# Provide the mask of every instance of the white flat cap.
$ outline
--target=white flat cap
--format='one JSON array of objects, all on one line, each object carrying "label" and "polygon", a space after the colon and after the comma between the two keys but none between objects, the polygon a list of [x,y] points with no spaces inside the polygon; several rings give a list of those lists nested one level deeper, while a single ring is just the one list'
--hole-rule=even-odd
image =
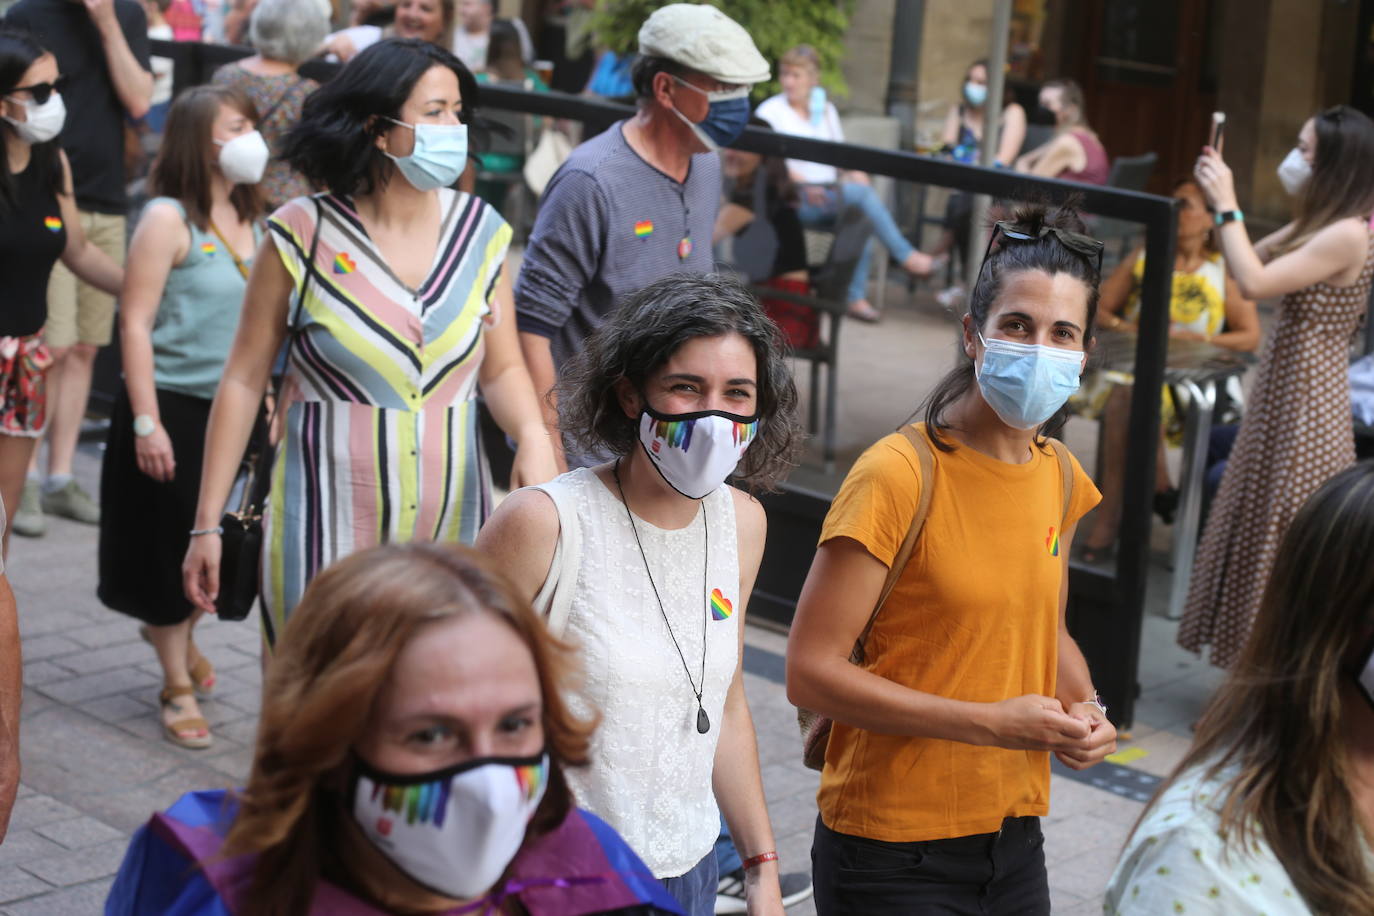
[{"label": "white flat cap", "polygon": [[714,6],[695,3],[675,3],[658,8],[645,22],[639,32],[639,54],[646,56],[663,57],[722,82],[734,84],[755,84],[770,79],[770,68],[745,29]]}]

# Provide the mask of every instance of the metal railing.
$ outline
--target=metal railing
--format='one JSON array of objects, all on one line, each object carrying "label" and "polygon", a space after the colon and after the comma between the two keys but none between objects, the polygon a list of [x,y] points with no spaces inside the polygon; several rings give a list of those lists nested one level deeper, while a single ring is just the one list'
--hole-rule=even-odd
[{"label": "metal railing", "polygon": [[[983,168],[906,152],[817,140],[748,128],[733,146],[760,154],[799,159],[1004,199],[1035,199],[1054,204],[1076,197],[1083,211],[1143,225],[1146,262],[1140,292],[1140,311],[1116,570],[1071,561],[1069,628],[1088,657],[1098,686],[1120,727],[1130,727],[1133,715],[1149,550],[1150,521],[1160,417],[1160,391],[1164,379],[1176,230],[1176,200],[1156,195],[1029,176],[1002,169]],[[555,92],[534,93],[495,84],[481,87],[481,107],[584,122],[589,136],[634,112],[629,106]],[[768,550],[779,569],[796,580],[790,595],[761,572],[753,606],[764,615],[787,621],[816,542],[806,531],[789,545],[787,527],[773,520]],[[254,53],[246,48],[153,40],[151,53],[174,60],[174,89],[207,81],[216,67]],[[796,488],[767,500],[771,517],[776,509],[808,530],[824,512],[806,502],[829,504],[829,496]],[[301,73],[326,81],[339,65],[311,61]]]}]

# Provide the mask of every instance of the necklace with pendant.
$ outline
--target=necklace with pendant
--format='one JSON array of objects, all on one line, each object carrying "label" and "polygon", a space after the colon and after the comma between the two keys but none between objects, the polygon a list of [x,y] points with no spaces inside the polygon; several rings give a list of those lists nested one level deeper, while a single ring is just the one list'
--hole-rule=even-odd
[{"label": "necklace with pendant", "polygon": [[[699,734],[706,734],[710,728],[710,720],[702,702],[707,636],[706,613],[703,614],[703,638],[700,680],[700,688],[690,673],[690,669],[675,635],[655,583],[627,500],[625,496],[618,471],[620,463],[618,458],[613,468],[613,476],[649,581],[671,640],[678,654],[698,707],[696,727]],[[701,501],[704,538],[703,591],[705,595],[709,566],[709,527],[707,519],[705,500]]]}]

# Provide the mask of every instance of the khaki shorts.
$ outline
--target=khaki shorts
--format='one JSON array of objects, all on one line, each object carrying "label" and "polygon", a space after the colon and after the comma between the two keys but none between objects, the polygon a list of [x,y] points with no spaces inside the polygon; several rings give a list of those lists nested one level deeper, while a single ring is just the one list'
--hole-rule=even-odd
[{"label": "khaki shorts", "polygon": [[[103,347],[111,342],[115,308],[115,297],[79,280],[59,261],[54,267],[48,285],[48,315],[43,334],[44,340],[49,347],[63,348],[79,343]],[[80,221],[86,237],[107,254],[119,265],[125,260],[126,217],[79,210]]]}]

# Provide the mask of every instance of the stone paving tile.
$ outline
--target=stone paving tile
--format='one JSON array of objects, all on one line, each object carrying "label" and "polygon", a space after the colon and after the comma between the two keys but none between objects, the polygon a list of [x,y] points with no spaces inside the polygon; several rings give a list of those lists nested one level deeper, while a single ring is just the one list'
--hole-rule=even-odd
[{"label": "stone paving tile", "polygon": [[65,655],[83,650],[83,646],[64,635],[56,634],[26,639],[23,644],[23,657],[25,664],[41,661],[52,657]]},{"label": "stone paving tile", "polygon": [[26,863],[21,867],[26,871],[51,884],[64,887],[83,883],[114,874],[118,868],[128,844],[127,838],[121,836],[117,839],[87,848],[66,850],[60,854]]},{"label": "stone paving tile", "polygon": [[137,688],[159,685],[156,677],[136,669],[125,668],[70,678],[38,685],[38,689],[53,699],[66,704],[78,704],[83,701],[121,693]]},{"label": "stone paving tile", "polygon": [[125,838],[122,832],[93,818],[83,816],[72,819],[54,822],[34,828],[36,833],[71,850],[75,850],[121,840]]},{"label": "stone paving tile", "polygon": [[80,812],[59,800],[47,795],[35,794],[16,801],[12,810],[9,828],[11,831],[37,827],[78,816]]},{"label": "stone paving tile", "polygon": [[0,868],[0,905],[7,904],[54,890],[52,885],[15,866]]},{"label": "stone paving tile", "polygon": [[12,823],[4,842],[0,847],[0,868],[6,868],[50,857],[65,852],[64,847],[41,836],[31,829],[16,829]]},{"label": "stone paving tile", "polygon": [[9,916],[82,916],[101,913],[113,878],[103,878],[6,906],[3,912]]}]

